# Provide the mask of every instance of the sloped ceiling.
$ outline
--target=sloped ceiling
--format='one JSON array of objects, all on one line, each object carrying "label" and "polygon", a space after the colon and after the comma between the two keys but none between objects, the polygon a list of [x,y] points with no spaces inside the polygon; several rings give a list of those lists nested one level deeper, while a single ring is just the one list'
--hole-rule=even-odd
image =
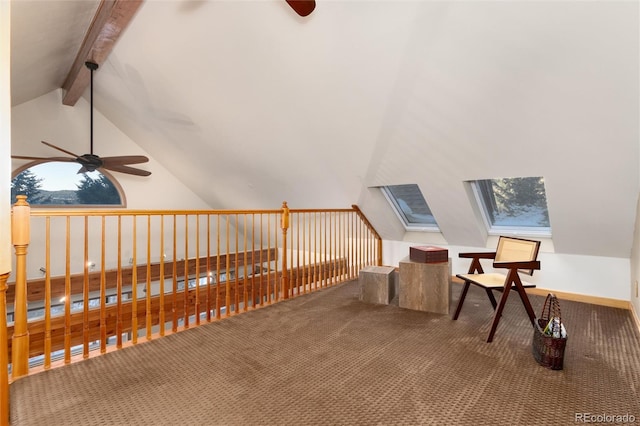
[{"label": "sloped ceiling", "polygon": [[80,1],[11,1],[11,80],[12,105],[17,105],[43,95],[62,86],[82,42],[84,35],[88,28],[99,4],[97,0]]},{"label": "sloped ceiling", "polygon": [[[496,2],[362,1],[319,0],[315,11],[305,19],[296,15],[284,1],[159,1],[147,0],[96,75],[95,105],[104,115],[214,208],[275,208],[285,199],[291,208],[360,206],[384,238],[402,240],[405,235],[374,186],[409,183],[419,184],[449,245],[484,246],[486,235],[470,204],[465,180],[514,176],[545,176],[555,250],[565,253],[620,257],[630,256],[638,193],[639,122],[639,11],[637,2]],[[14,105],[44,94],[68,69],[90,19],[62,25],[55,22],[54,8],[75,8],[69,16],[89,16],[95,2],[50,0],[45,2],[12,2],[12,86]],[[34,37],[59,44],[47,49],[35,49]],[[52,70],[35,69],[27,65],[50,61]],[[35,21],[18,17],[27,11]],[[19,147],[23,155],[32,147]]]}]

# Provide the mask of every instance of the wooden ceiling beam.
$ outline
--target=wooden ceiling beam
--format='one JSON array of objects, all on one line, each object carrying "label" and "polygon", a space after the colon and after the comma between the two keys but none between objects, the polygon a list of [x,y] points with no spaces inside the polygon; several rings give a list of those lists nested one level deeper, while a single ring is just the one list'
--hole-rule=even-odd
[{"label": "wooden ceiling beam", "polygon": [[100,65],[105,61],[122,32],[127,27],[144,0],[102,0],[89,28],[72,66],[62,87],[64,92],[63,105],[73,106],[82,95],[90,83],[90,72],[85,65],[86,60]]}]

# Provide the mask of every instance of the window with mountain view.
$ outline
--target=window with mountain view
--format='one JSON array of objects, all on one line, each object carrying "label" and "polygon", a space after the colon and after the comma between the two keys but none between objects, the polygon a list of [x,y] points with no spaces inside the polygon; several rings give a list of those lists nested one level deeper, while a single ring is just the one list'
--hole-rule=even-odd
[{"label": "window with mountain view", "polygon": [[402,185],[394,185],[386,186],[381,188],[387,199],[391,204],[394,210],[403,223],[407,230],[439,230],[436,221],[430,209],[417,184],[404,184]]},{"label": "window with mountain view", "polygon": [[54,162],[40,162],[24,169],[15,175],[11,182],[11,204],[15,203],[17,195],[23,194],[27,196],[27,202],[33,206],[63,206],[67,207],[80,206],[124,206],[123,197],[119,186],[113,177],[97,171],[78,174],[78,165],[74,163]]},{"label": "window with mountain view", "polygon": [[471,181],[471,185],[490,233],[498,234],[508,232],[518,232],[550,235],[551,231],[544,181],[544,177],[517,177],[513,178],[503,178]]}]

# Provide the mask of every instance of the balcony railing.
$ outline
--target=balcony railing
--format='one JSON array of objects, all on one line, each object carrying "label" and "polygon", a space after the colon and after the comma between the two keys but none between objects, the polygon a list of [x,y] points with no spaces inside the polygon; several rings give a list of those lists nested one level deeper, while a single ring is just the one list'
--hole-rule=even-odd
[{"label": "balcony railing", "polygon": [[[381,265],[381,239],[356,206],[349,209],[289,209],[286,203],[277,210],[144,211],[124,210],[31,210],[21,197],[13,208],[14,280],[5,275],[0,279],[0,412],[8,414],[9,384],[19,377],[150,340],[356,278],[364,265]],[[0,424],[6,424],[8,417],[3,415]]]}]

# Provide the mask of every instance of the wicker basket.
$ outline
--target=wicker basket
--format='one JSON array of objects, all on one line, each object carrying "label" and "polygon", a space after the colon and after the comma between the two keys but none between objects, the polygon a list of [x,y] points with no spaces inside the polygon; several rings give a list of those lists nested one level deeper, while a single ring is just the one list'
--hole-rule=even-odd
[{"label": "wicker basket", "polygon": [[533,356],[540,365],[553,370],[562,370],[567,337],[562,321],[559,303],[555,295],[550,293],[547,296],[542,312],[541,317],[536,319],[534,326],[534,331],[532,347]]}]

